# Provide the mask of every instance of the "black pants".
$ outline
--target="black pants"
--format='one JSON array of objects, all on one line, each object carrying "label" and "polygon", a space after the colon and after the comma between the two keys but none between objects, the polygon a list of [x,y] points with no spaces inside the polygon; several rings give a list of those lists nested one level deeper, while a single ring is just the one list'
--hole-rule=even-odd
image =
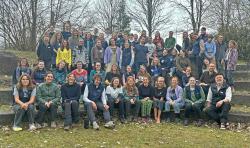
[{"label": "black pants", "polygon": [[124,100],[120,99],[118,103],[115,103],[115,99],[109,99],[107,103],[108,103],[111,117],[113,117],[113,113],[114,111],[115,105],[118,105],[119,111],[119,118],[122,119],[124,118]]},{"label": "black pants", "polygon": [[[135,103],[136,104],[131,104],[130,100],[128,99],[129,100],[125,100],[125,104],[126,114],[127,119],[129,116],[132,116],[137,118],[139,115],[141,104],[141,102],[136,100]],[[132,114],[131,110],[131,107],[135,106],[133,107],[135,107],[135,110]]]},{"label": "black pants", "polygon": [[192,105],[191,103],[187,102],[185,104],[185,115],[184,113],[185,117],[185,118],[189,118],[192,112],[193,113],[197,116],[198,119],[202,118],[201,117],[202,110],[203,104],[201,103],[196,103]]},{"label": "black pants", "polygon": [[46,121],[44,119],[46,113],[48,112],[49,114],[49,118],[50,122],[56,121],[55,120],[57,112],[57,106],[55,104],[51,104],[49,108],[47,106],[46,107],[44,103],[40,103],[39,106],[37,121],[39,124],[40,124]]},{"label": "black pants", "polygon": [[206,112],[210,118],[211,118],[217,122],[218,123],[226,123],[228,119],[228,114],[231,107],[230,103],[226,102],[224,102],[221,107],[217,108],[215,105],[211,105],[206,111]]},{"label": "black pants", "polygon": [[68,126],[72,124],[72,122],[75,123],[79,122],[79,102],[75,100],[72,100],[68,102],[64,102],[63,107],[64,105],[64,113],[65,117],[64,122],[64,126]]}]

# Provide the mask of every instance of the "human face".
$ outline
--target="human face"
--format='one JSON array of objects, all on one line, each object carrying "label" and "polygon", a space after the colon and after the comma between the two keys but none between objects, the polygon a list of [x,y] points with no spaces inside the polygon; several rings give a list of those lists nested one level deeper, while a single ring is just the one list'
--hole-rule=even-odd
[{"label": "human face", "polygon": [[208,39],[209,44],[212,40],[212,38],[208,38]]},{"label": "human face", "polygon": [[215,70],[215,65],[212,63],[210,63],[209,66],[209,71],[212,72]]},{"label": "human face", "polygon": [[159,62],[158,58],[154,58],[153,61],[154,65],[158,65]]},{"label": "human face", "polygon": [[115,45],[115,41],[116,40],[112,39],[111,39],[110,43],[111,41],[111,46],[115,46],[116,44]]},{"label": "human face", "polygon": [[23,87],[27,87],[28,86],[30,82],[27,76],[23,76],[21,79],[21,83]]},{"label": "human face", "polygon": [[112,65],[112,68],[111,68],[113,72],[117,71],[117,65]]},{"label": "human face", "polygon": [[131,72],[132,70],[130,66],[129,66],[126,68],[127,72]]},{"label": "human face", "polygon": [[49,73],[51,74],[47,74],[45,78],[46,83],[52,83],[52,82],[54,78],[53,74]]},{"label": "human face", "polygon": [[97,69],[95,70],[100,70],[101,68],[101,64],[100,63],[96,63],[95,68]]},{"label": "human face", "polygon": [[167,50],[163,50],[163,56],[165,56],[169,53],[168,52]]},{"label": "human face", "polygon": [[201,33],[202,35],[206,34],[206,30],[205,29],[201,29]]},{"label": "human face", "polygon": [[224,81],[224,77],[221,75],[217,75],[215,78],[216,84],[220,86],[222,86],[222,85]]},{"label": "human face", "polygon": [[65,39],[63,42],[63,46],[66,47],[67,47],[68,43]]},{"label": "human face", "polygon": [[223,36],[219,36],[218,38],[218,42],[221,43],[223,42]]},{"label": "human face", "polygon": [[171,53],[174,57],[175,56],[177,55],[177,52],[174,48]]},{"label": "human face", "polygon": [[59,69],[63,69],[65,66],[65,62],[60,62],[59,65]]},{"label": "human face", "polygon": [[173,36],[173,32],[171,30],[169,33],[169,37],[172,37]]},{"label": "human face", "polygon": [[102,45],[101,41],[99,39],[96,43],[97,48],[98,47],[101,47]]},{"label": "human face", "polygon": [[84,45],[84,41],[82,40],[79,41],[79,46],[83,46]]},{"label": "human face", "polygon": [[145,38],[143,36],[140,40],[140,43],[143,44],[145,43]]},{"label": "human face", "polygon": [[129,48],[129,43],[127,42],[125,42],[124,45],[125,48]]},{"label": "human face", "polygon": [[189,67],[186,68],[186,73],[190,75],[191,73],[191,68]]},{"label": "human face", "polygon": [[149,79],[146,77],[144,77],[143,80],[143,84],[144,86],[148,86],[149,83]]},{"label": "human face", "polygon": [[48,43],[49,41],[49,36],[45,35],[44,38],[44,42]]},{"label": "human face", "polygon": [[119,79],[114,79],[113,81],[113,85],[114,87],[118,87],[119,83]]},{"label": "human face", "polygon": [[128,78],[127,83],[129,86],[133,86],[134,84],[134,80],[132,78]]},{"label": "human face", "polygon": [[180,56],[183,57],[185,57],[185,55],[183,51],[181,50],[180,52]]},{"label": "human face", "polygon": [[101,79],[100,78],[96,78],[94,81],[94,84],[97,86],[99,86],[100,82],[101,84]]},{"label": "human face", "polygon": [[22,59],[20,63],[21,67],[25,67],[27,64],[27,60],[26,59]]},{"label": "human face", "polygon": [[176,87],[178,83],[177,77],[176,79],[175,76],[173,79],[172,77],[171,84],[172,87]]},{"label": "human face", "polygon": [[137,40],[138,40],[138,35],[136,34],[134,34],[134,39]]},{"label": "human face", "polygon": [[83,63],[79,62],[77,64],[77,69],[82,69],[82,64]]},{"label": "human face", "polygon": [[65,25],[65,29],[66,31],[70,31],[70,24],[66,23]]},{"label": "human face", "polygon": [[189,79],[189,83],[191,87],[194,87],[196,83],[196,81],[194,77],[192,77]]},{"label": "human face", "polygon": [[89,33],[87,33],[87,39],[90,39],[91,38],[91,34]]},{"label": "human face", "polygon": [[45,67],[44,62],[39,62],[38,65],[37,65],[40,70],[44,69],[44,65]]},{"label": "human face", "polygon": [[56,39],[61,39],[61,33],[59,31],[56,36],[58,38]]},{"label": "human face", "polygon": [[102,33],[100,33],[99,36],[100,39],[104,39],[104,34]]},{"label": "human face", "polygon": [[79,34],[78,30],[76,29],[74,29],[73,34],[74,36],[78,36]]},{"label": "human face", "polygon": [[71,73],[68,77],[68,82],[70,85],[74,84],[75,80],[75,76],[72,74]]},{"label": "human face", "polygon": [[159,87],[163,87],[164,85],[164,83],[165,81],[163,77],[159,77],[157,82],[158,86]]}]

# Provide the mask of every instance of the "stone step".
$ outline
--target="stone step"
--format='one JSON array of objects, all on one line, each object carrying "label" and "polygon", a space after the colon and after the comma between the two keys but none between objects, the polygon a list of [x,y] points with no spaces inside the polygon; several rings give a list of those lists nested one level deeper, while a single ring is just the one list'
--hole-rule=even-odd
[{"label": "stone step", "polygon": [[247,81],[235,81],[234,86],[235,86],[235,90],[238,91],[250,91],[250,81],[249,80]]},{"label": "stone step", "polygon": [[237,81],[250,80],[250,71],[234,71],[233,74],[234,79]]},{"label": "stone step", "polygon": [[12,104],[13,102],[13,98],[12,91],[9,89],[5,90],[0,90],[0,103],[7,104]]},{"label": "stone step", "polygon": [[250,69],[250,65],[244,64],[237,64],[236,69],[238,71],[249,71]]},{"label": "stone step", "polygon": [[250,95],[246,95],[242,94],[244,95],[234,94],[233,95],[231,103],[233,104],[242,105],[250,106]]},{"label": "stone step", "polygon": [[228,121],[231,122],[235,122],[246,123],[250,123],[250,113],[235,112],[230,112],[228,117]]}]

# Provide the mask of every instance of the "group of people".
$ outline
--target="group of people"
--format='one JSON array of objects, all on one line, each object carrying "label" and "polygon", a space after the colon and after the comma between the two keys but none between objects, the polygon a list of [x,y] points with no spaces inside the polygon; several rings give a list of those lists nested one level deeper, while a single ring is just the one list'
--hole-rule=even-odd
[{"label": "group of people", "polygon": [[[147,36],[146,31],[142,31],[140,37],[136,34],[113,33],[110,39],[105,39],[104,33],[98,33],[95,29],[93,35],[89,32],[85,33],[81,32],[75,28],[71,29],[70,22],[65,22],[63,30],[54,32],[53,28],[45,33],[37,48],[38,61],[32,70],[29,65],[28,59],[22,58],[14,72],[13,77],[13,85],[14,107],[15,114],[13,130],[18,131],[22,130],[20,124],[24,115],[27,114],[29,121],[29,129],[33,130],[47,126],[49,121],[51,127],[57,127],[56,121],[57,109],[61,105],[64,116],[64,129],[69,130],[72,126],[80,121],[79,109],[79,105],[82,99],[84,103],[84,110],[88,114],[84,121],[84,127],[88,129],[90,125],[98,131],[99,127],[95,114],[102,111],[105,123],[103,127],[110,128],[115,128],[114,118],[116,117],[114,109],[118,108],[118,116],[121,123],[125,123],[133,121],[146,123],[152,120],[152,116],[157,124],[164,120],[168,122],[174,121],[181,122],[180,113],[184,109],[184,118],[183,125],[188,126],[191,115],[197,117],[197,126],[201,126],[203,122],[202,117],[203,112],[218,123],[221,129],[225,129],[228,123],[227,118],[230,107],[230,103],[234,89],[233,76],[233,72],[236,67],[238,55],[237,44],[234,40],[230,40],[227,45],[223,40],[223,36],[218,35],[216,40],[211,34],[207,34],[205,27],[201,28],[200,35],[195,33],[188,35],[187,31],[183,33],[183,44],[178,46],[171,30],[169,33],[169,37],[163,40],[158,31],[155,34],[154,39]],[[162,112],[165,112],[166,118],[162,119]],[[39,111],[35,117],[36,108]],[[172,111],[175,116],[170,116]]]}]

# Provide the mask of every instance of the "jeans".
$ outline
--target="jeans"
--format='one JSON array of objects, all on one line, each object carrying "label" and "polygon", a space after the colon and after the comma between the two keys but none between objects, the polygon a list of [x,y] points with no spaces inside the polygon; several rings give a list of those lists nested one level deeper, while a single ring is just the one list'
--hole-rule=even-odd
[{"label": "jeans", "polygon": [[206,112],[210,118],[211,118],[217,122],[218,123],[226,123],[228,119],[228,114],[231,107],[230,103],[226,102],[224,102],[221,107],[217,108],[215,105],[211,105],[206,111]]},{"label": "jeans", "polygon": [[120,99],[118,103],[116,103],[115,104],[115,99],[109,99],[107,102],[109,106],[110,114],[112,118],[113,116],[113,114],[115,106],[117,104],[119,108],[119,118],[122,119],[124,118],[124,100]]},{"label": "jeans", "polygon": [[185,118],[189,118],[192,112],[194,112],[198,119],[200,119],[201,118],[202,110],[201,110],[203,106],[203,103],[194,103],[193,106],[190,102],[186,102],[185,105]]},{"label": "jeans", "polygon": [[234,86],[233,74],[233,70],[226,70],[225,73],[226,71],[226,76],[227,84],[230,86]]},{"label": "jeans", "polygon": [[[110,118],[110,114],[109,110],[105,110],[104,106],[102,102],[95,102],[97,107],[97,110],[104,112],[103,113],[104,118],[105,122],[109,122],[111,120]],[[87,102],[86,101],[85,106],[87,110],[88,118],[91,123],[95,121],[96,121],[96,119],[94,111],[92,107],[92,103],[91,102]]]},{"label": "jeans", "polygon": [[33,124],[34,122],[35,109],[33,104],[28,105],[28,106],[27,110],[22,109],[20,105],[16,104],[13,107],[15,113],[14,122],[14,126],[19,126],[21,122],[23,117],[25,114],[26,113],[28,117],[29,123],[29,124]]},{"label": "jeans", "polygon": [[174,113],[180,113],[180,109],[183,108],[184,105],[183,102],[175,102],[174,105],[170,105],[169,101],[168,103],[167,101],[165,104],[165,110],[166,112],[170,112],[170,107],[172,106],[174,110]]},{"label": "jeans", "polygon": [[79,120],[79,102],[75,100],[71,100],[70,102],[66,102],[63,104],[64,108],[64,116],[65,114],[64,125],[67,126],[68,126],[72,124],[72,122],[77,123]]},{"label": "jeans", "polygon": [[57,112],[57,105],[56,105],[52,103],[48,109],[47,105],[46,107],[44,103],[40,103],[39,106],[38,114],[37,118],[37,122],[40,124],[46,121],[44,119],[46,112],[50,113],[49,114],[49,116],[50,122],[56,121],[55,120]]}]

